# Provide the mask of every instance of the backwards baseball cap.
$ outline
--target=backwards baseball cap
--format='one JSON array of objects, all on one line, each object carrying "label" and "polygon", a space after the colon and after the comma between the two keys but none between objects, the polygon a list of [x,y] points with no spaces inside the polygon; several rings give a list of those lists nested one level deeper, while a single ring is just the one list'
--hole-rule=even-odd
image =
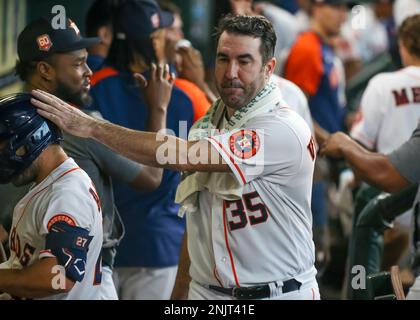
[{"label": "backwards baseball cap", "polygon": [[151,0],[130,0],[123,3],[118,12],[116,18],[114,25],[115,34],[117,39],[122,40],[127,39],[134,42],[137,40],[141,41],[148,37],[155,31],[162,28],[169,27],[173,24],[174,18],[172,14],[166,11],[163,11],[155,1]]},{"label": "backwards baseball cap", "polygon": [[79,29],[73,21],[69,19],[66,20],[66,25],[64,29],[54,28],[52,23],[53,15],[48,16],[50,17],[44,17],[34,21],[25,27],[18,37],[17,52],[20,61],[25,62],[41,60],[55,53],[62,53],[69,52],[89,47],[100,42],[100,38],[83,38],[80,33]]}]

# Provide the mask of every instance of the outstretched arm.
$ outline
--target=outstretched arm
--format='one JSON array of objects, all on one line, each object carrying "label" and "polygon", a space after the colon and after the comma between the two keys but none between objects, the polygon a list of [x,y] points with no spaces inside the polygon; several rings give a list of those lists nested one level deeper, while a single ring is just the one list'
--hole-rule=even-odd
[{"label": "outstretched arm", "polygon": [[[34,97],[31,101],[39,110],[40,115],[48,119],[70,134],[81,137],[92,138],[106,145],[111,149],[121,154],[126,157],[145,165],[183,171],[203,171],[226,172],[230,171],[229,167],[218,153],[207,140],[203,140],[192,142],[188,142],[173,136],[157,133],[137,131],[129,129],[100,120],[92,118],[76,108],[69,105],[58,98],[48,93],[39,90],[35,90],[31,92]],[[203,159],[205,161],[197,161]]]},{"label": "outstretched arm", "polygon": [[321,155],[339,158],[345,158],[355,173],[357,177],[388,192],[395,192],[400,190],[407,186],[409,183],[394,166],[386,155],[378,153],[370,152],[341,131],[330,136],[322,146],[321,151]]}]

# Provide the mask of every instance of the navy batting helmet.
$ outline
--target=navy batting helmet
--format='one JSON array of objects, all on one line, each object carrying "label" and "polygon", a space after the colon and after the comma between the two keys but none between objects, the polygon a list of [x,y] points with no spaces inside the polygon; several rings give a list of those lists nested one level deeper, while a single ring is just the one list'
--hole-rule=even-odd
[{"label": "navy batting helmet", "polygon": [[0,99],[0,184],[9,183],[13,177],[23,172],[41,153],[48,145],[62,140],[62,132],[52,123],[39,115],[36,109],[30,102],[31,94],[22,93],[18,94],[12,94]]}]

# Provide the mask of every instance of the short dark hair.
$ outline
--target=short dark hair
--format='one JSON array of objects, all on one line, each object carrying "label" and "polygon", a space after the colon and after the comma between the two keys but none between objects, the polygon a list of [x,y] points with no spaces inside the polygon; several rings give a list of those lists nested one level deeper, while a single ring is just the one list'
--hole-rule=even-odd
[{"label": "short dark hair", "polygon": [[35,73],[36,69],[38,63],[42,61],[46,62],[51,65],[53,65],[53,55],[51,55],[41,60],[36,60],[24,62],[19,60],[20,59],[16,60],[15,70],[15,74],[24,82],[25,82]]},{"label": "short dark hair", "polygon": [[249,36],[261,39],[260,52],[262,56],[263,64],[266,64],[274,55],[275,47],[277,39],[274,29],[270,21],[266,18],[262,16],[249,16],[229,14],[221,18],[216,29],[215,37],[217,44],[222,33],[225,32]]},{"label": "short dark hair", "polygon": [[96,37],[99,29],[103,26],[112,26],[113,12],[116,5],[116,0],[96,0],[91,6],[88,11],[85,18],[86,36],[89,37]]},{"label": "short dark hair", "polygon": [[398,33],[399,40],[403,43],[404,47],[408,50],[410,54],[420,58],[420,14],[416,14],[405,19],[399,28]]},{"label": "short dark hair", "polygon": [[111,65],[120,71],[130,71],[130,65],[134,60],[134,52],[137,51],[134,46],[125,39],[123,40],[113,38],[116,40],[113,40],[106,59],[106,63]]}]

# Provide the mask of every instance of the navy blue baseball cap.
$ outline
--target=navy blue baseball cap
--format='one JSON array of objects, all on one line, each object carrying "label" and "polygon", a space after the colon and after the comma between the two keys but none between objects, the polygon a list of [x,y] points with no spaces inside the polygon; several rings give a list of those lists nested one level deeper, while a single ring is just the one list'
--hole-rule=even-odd
[{"label": "navy blue baseball cap", "polygon": [[151,34],[157,30],[172,26],[174,19],[173,15],[167,11],[163,11],[155,1],[151,0],[129,0],[124,2],[119,8],[117,12],[113,27],[114,29],[114,39],[117,41],[127,41],[136,51],[142,55],[147,63],[149,63],[155,59],[155,54],[152,43]]},{"label": "navy blue baseball cap", "polygon": [[19,60],[23,62],[38,61],[51,55],[54,53],[65,53],[89,47],[100,42],[100,38],[83,38],[77,26],[71,19],[66,19],[65,29],[54,28],[52,23],[54,16],[50,14],[50,16],[41,18],[32,22],[24,28],[24,30],[18,35],[17,51]]},{"label": "navy blue baseball cap", "polygon": [[155,1],[151,0],[129,0],[124,2],[119,9],[116,16],[116,20],[114,23],[114,27],[116,38],[120,40],[128,40],[134,42],[137,40],[141,41],[149,37],[155,31],[162,28],[170,27],[174,23],[174,18],[172,14],[166,11],[163,11]]}]

